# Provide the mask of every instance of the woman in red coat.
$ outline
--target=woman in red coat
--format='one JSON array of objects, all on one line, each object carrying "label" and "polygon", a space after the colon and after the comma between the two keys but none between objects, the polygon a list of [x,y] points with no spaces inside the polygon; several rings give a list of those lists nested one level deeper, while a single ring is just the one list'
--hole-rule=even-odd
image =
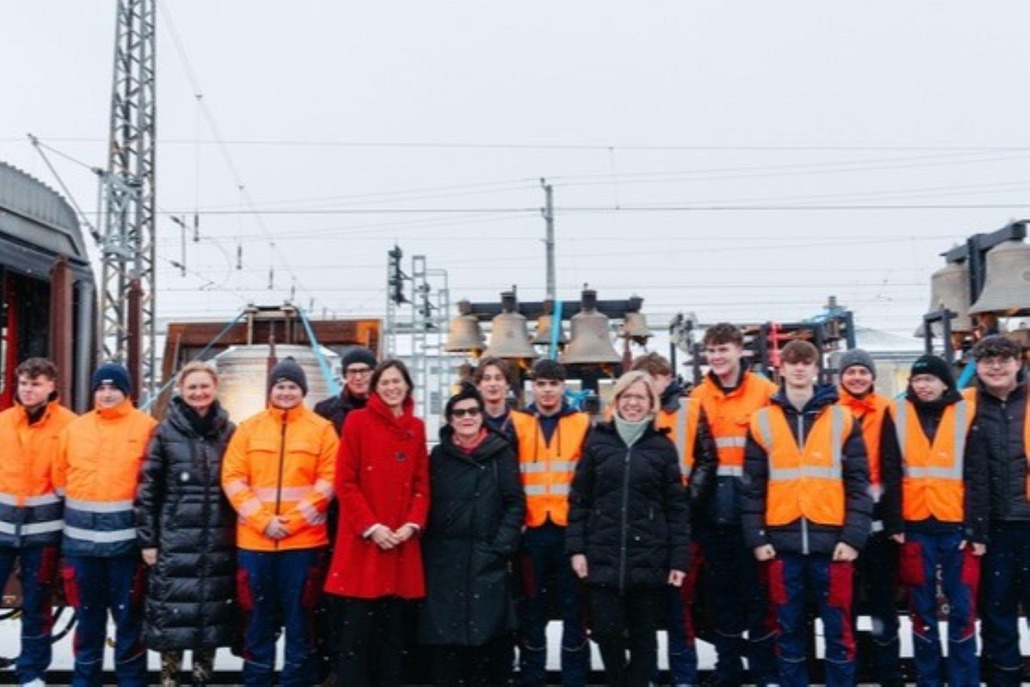
[{"label": "woman in red coat", "polygon": [[377,365],[371,380],[372,394],[365,408],[351,412],[345,419],[337,462],[336,491],[340,508],[335,550],[324,590],[334,597],[342,630],[336,658],[338,678],[343,685],[400,685],[406,604],[425,596],[422,560],[417,536],[425,525],[429,504],[428,462],[424,423],[413,415],[412,380],[403,362],[391,358]]}]

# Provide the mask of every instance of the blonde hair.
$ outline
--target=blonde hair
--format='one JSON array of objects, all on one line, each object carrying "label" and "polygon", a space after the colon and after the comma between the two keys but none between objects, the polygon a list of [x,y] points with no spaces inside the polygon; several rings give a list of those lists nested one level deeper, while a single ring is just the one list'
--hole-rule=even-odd
[{"label": "blonde hair", "polygon": [[617,407],[619,397],[630,387],[639,382],[644,384],[651,402],[650,405],[650,415],[651,413],[656,419],[661,407],[660,399],[654,387],[654,381],[650,374],[641,370],[635,370],[623,374],[616,382],[613,389],[613,407]]},{"label": "blonde hair", "polygon": [[220,381],[216,370],[211,364],[201,361],[192,361],[184,366],[179,372],[176,378],[176,386],[181,389],[186,378],[191,374],[195,372],[201,372],[206,373],[214,380],[216,387]]}]

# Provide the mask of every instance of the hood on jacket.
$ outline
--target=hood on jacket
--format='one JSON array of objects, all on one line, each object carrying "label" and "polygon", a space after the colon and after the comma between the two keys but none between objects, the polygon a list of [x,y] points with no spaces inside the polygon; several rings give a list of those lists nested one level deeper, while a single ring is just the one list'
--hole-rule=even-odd
[{"label": "hood on jacket", "polygon": [[[835,386],[827,384],[815,384],[814,393],[799,413],[804,414],[817,412],[826,406],[837,402],[839,397]],[[782,407],[789,414],[794,414],[799,412],[788,399],[785,388],[783,386],[772,396],[771,402]]]}]

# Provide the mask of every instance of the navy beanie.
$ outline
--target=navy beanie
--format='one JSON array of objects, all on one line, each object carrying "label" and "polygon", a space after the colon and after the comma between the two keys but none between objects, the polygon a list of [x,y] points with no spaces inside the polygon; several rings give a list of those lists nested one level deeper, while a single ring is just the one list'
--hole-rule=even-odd
[{"label": "navy beanie", "polygon": [[927,354],[918,358],[913,364],[910,373],[910,377],[925,374],[931,375],[936,377],[946,384],[950,388],[955,389],[956,383],[950,367],[946,361],[939,357],[931,354]]},{"label": "navy beanie", "polygon": [[286,357],[275,365],[270,372],[268,379],[268,391],[270,392],[273,386],[280,381],[289,381],[294,383],[300,387],[304,395],[307,395],[308,389],[306,375],[300,364],[292,357]]},{"label": "navy beanie", "polygon": [[117,363],[104,363],[92,374],[90,387],[91,392],[95,392],[102,384],[110,384],[127,396],[131,396],[132,386],[128,371],[125,367]]},{"label": "navy beanie", "polygon": [[354,347],[345,354],[341,360],[341,369],[344,374],[348,367],[353,364],[363,363],[374,369],[378,363],[375,356],[369,349],[362,347]]}]

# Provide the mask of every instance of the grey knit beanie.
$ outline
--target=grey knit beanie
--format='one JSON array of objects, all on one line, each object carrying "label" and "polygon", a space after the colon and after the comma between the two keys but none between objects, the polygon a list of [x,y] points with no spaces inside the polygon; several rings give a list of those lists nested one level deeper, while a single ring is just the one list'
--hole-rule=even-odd
[{"label": "grey knit beanie", "polygon": [[850,367],[857,365],[864,367],[870,371],[874,379],[876,378],[876,368],[873,360],[869,353],[861,349],[851,349],[842,353],[839,360],[839,371],[841,375]]}]

